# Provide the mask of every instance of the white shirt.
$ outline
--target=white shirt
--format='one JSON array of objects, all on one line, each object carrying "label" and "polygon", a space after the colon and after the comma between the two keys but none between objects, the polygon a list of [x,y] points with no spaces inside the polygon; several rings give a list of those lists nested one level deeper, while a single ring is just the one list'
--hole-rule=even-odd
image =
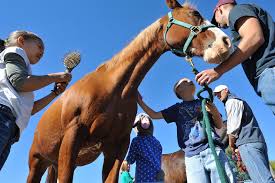
[{"label": "white shirt", "polygon": [[24,60],[28,69],[28,74],[31,75],[32,73],[29,60],[25,52],[22,48],[16,47],[7,47],[0,55],[0,103],[7,106],[11,109],[13,113],[16,118],[16,123],[20,130],[20,135],[22,132],[27,126],[30,118],[34,103],[34,96],[33,92],[17,92],[10,83],[7,77],[6,71],[6,67],[4,61],[4,56],[8,53],[16,53],[21,56]]},{"label": "white shirt", "polygon": [[241,125],[241,121],[244,108],[243,101],[235,99],[228,99],[225,104],[225,107],[227,115],[227,134],[230,134],[236,137],[238,137],[239,130]]}]

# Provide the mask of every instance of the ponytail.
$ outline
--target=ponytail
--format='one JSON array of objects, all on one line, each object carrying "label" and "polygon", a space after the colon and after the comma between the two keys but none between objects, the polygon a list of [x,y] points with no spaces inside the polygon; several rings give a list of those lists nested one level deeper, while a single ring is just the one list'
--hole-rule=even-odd
[{"label": "ponytail", "polygon": [[5,48],[5,41],[1,39],[0,40],[0,54]]}]

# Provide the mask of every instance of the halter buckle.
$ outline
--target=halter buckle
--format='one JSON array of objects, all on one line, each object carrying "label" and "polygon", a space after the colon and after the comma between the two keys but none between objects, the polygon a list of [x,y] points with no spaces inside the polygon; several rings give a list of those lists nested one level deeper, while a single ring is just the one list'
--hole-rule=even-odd
[{"label": "halter buckle", "polygon": [[199,26],[192,26],[190,29],[191,32],[195,35],[199,34],[202,30],[203,29]]}]

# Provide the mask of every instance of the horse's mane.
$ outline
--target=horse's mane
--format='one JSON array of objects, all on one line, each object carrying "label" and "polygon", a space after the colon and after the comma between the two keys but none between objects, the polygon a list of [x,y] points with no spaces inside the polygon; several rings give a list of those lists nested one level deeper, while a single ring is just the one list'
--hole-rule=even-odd
[{"label": "horse's mane", "polygon": [[[114,56],[108,61],[100,65],[97,69],[98,70],[108,70],[112,68],[121,60],[125,61],[132,60],[132,58],[136,56],[135,54],[139,53],[140,51],[144,51],[147,49],[148,45],[152,40],[153,39],[155,39],[155,36],[161,27],[160,24],[160,19],[159,19],[153,23],[142,31],[139,34],[134,40],[130,42],[128,46],[127,46]],[[191,3],[187,0],[182,6],[185,8],[190,9],[196,9],[195,5]]]},{"label": "horse's mane", "polygon": [[140,51],[145,51],[147,48],[149,43],[154,39],[157,32],[159,32],[160,27],[161,29],[160,23],[160,19],[159,19],[153,23],[138,34],[138,35],[134,40],[130,42],[128,46],[127,46],[123,49],[117,54],[108,61],[100,65],[97,69],[98,70],[104,69],[108,70],[112,68],[117,64],[117,62],[123,59],[123,61],[131,60],[131,59],[136,56],[134,55],[140,53]]},{"label": "horse's mane", "polygon": [[183,4],[182,6],[186,8],[193,9],[193,10],[197,10],[197,6],[193,3],[192,3],[188,0],[186,0]]}]

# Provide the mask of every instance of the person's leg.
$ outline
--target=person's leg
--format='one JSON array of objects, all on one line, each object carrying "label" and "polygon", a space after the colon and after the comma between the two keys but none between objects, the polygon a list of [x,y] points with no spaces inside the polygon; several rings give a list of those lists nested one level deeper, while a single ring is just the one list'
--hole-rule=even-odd
[{"label": "person's leg", "polygon": [[267,152],[267,148],[265,143],[250,143],[239,146],[238,148],[240,152],[241,157],[246,167],[250,177],[252,179],[253,183],[275,183],[272,177],[271,173],[269,169],[269,162]]},{"label": "person's leg", "polygon": [[10,152],[11,145],[14,143],[14,138],[16,134],[16,125],[14,120],[9,118],[8,116],[0,112],[0,170],[1,170]]},{"label": "person's leg", "polygon": [[[221,165],[223,169],[224,167],[227,178],[227,179],[230,183],[234,183],[236,182],[236,178],[230,166],[226,155],[224,151],[220,148],[216,148],[216,152],[218,156],[218,158],[221,164]],[[211,183],[220,183],[221,181],[218,172],[216,164],[214,157],[210,148],[208,150],[206,165],[206,169],[210,171],[210,173]]]},{"label": "person's leg", "polygon": [[266,68],[260,76],[258,82],[258,86],[257,91],[258,93],[261,97],[266,105],[271,108],[272,111],[275,116],[275,113],[275,75],[275,68]]},{"label": "person's leg", "polygon": [[200,154],[192,157],[185,157],[186,172],[187,178],[187,182],[194,183],[210,183],[209,177],[208,175],[208,171],[207,173],[204,167],[204,164],[202,156]]}]

